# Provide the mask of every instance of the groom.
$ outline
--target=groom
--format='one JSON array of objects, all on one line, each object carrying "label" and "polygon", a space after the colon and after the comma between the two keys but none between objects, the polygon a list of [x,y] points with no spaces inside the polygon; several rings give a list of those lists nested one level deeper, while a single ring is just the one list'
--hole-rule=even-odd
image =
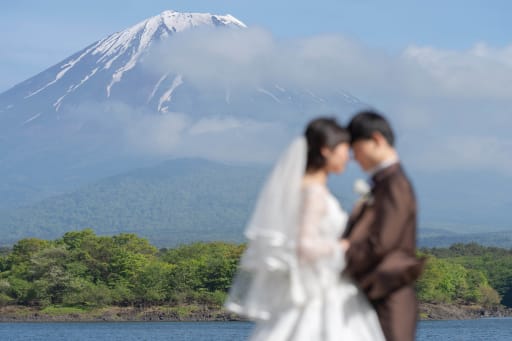
[{"label": "groom", "polygon": [[364,171],[371,176],[372,187],[371,192],[366,201],[355,208],[351,215],[341,243],[346,249],[347,266],[344,273],[353,278],[364,291],[377,312],[385,336],[388,341],[414,341],[418,306],[414,289],[414,283],[423,268],[423,260],[416,258],[416,203],[413,189],[402,168],[394,144],[394,134],[388,122],[384,117],[373,111],[365,111],[359,113],[352,118],[348,127],[351,134],[351,145],[354,157]]}]

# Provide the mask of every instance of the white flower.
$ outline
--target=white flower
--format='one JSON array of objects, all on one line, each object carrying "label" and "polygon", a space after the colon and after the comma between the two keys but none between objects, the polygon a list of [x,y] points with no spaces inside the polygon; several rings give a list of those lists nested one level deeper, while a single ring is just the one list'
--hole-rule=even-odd
[{"label": "white flower", "polygon": [[357,179],[354,183],[353,189],[355,193],[359,195],[360,197],[358,201],[361,203],[366,203],[370,206],[373,202],[373,198],[370,185],[364,180],[362,179]]},{"label": "white flower", "polygon": [[370,193],[371,189],[369,185],[365,180],[361,179],[357,179],[354,183],[353,189],[355,193],[361,196],[362,197],[367,195]]}]

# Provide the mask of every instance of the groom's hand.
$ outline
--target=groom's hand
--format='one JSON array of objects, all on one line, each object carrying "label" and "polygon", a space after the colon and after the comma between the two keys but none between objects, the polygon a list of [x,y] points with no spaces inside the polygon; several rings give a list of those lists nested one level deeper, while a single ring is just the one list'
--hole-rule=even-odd
[{"label": "groom's hand", "polygon": [[341,239],[340,241],[340,245],[343,251],[346,252],[350,247],[350,243],[348,239]]}]

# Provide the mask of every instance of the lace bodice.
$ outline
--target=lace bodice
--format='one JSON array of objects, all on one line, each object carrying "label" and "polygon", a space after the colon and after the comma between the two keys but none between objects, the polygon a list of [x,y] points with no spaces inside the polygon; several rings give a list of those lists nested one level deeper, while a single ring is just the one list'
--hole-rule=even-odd
[{"label": "lace bodice", "polygon": [[339,238],[343,233],[347,220],[347,215],[342,209],[338,201],[328,190],[325,186],[318,184],[308,184],[303,187],[302,193],[301,217],[298,238],[298,244],[299,256],[302,261],[309,262],[313,262],[323,258],[338,258],[341,251],[339,243]]}]

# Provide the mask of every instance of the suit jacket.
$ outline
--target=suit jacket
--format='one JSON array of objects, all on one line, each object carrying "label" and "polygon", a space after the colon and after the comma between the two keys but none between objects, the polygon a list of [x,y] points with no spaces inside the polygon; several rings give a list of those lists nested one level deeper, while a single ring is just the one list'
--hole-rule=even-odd
[{"label": "suit jacket", "polygon": [[343,237],[349,239],[350,247],[346,254],[347,262],[345,273],[354,278],[372,301],[384,299],[395,291],[405,286],[410,285],[418,278],[423,268],[423,260],[416,257],[416,214],[417,210],[415,196],[411,185],[399,163],[378,171],[372,178],[374,185],[371,192],[371,198],[352,213]]}]

